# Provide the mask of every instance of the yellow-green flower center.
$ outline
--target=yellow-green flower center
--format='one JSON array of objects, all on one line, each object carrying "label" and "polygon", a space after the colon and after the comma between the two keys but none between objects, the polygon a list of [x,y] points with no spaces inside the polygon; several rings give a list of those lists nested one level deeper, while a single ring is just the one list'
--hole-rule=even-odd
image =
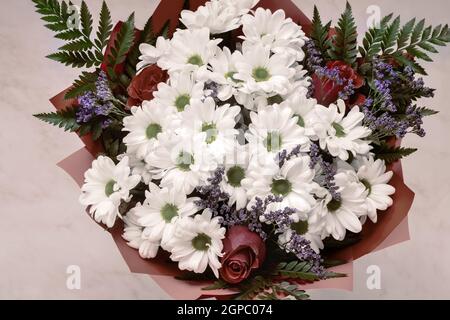
[{"label": "yellow-green flower center", "polygon": [[271,76],[268,70],[264,67],[255,67],[257,68],[253,69],[253,78],[254,78],[256,82],[261,82],[269,80]]},{"label": "yellow-green flower center", "polygon": [[235,187],[239,187],[241,186],[241,182],[245,177],[245,172],[243,168],[239,166],[235,166],[228,169],[227,174],[228,183],[232,186]]},{"label": "yellow-green flower center", "polygon": [[116,182],[117,181],[111,180],[105,185],[105,195],[108,197],[114,193],[114,186]]},{"label": "yellow-green flower center", "polygon": [[283,97],[280,95],[279,94],[272,96],[267,99],[269,105],[280,104],[284,101]]},{"label": "yellow-green flower center", "polygon": [[178,215],[178,209],[175,205],[167,203],[161,210],[161,215],[164,220],[168,223],[170,223],[172,219]]},{"label": "yellow-green flower center", "polygon": [[333,199],[328,203],[327,208],[330,212],[334,212],[340,209],[342,205],[342,203],[343,202]]},{"label": "yellow-green flower center", "polygon": [[162,132],[162,128],[159,124],[153,123],[149,125],[146,130],[146,135],[149,140],[157,137],[158,133],[160,133]]},{"label": "yellow-green flower center", "polygon": [[206,143],[209,144],[215,141],[217,137],[218,133],[218,129],[217,131],[216,126],[214,123],[203,123],[202,126],[202,132],[205,132],[207,136],[206,137]]},{"label": "yellow-green flower center", "polygon": [[299,235],[303,235],[307,233],[308,231],[309,226],[307,221],[301,221],[291,224],[291,229],[297,233]]},{"label": "yellow-green flower center", "polygon": [[271,189],[272,193],[276,195],[283,196],[287,196],[292,190],[292,186],[291,182],[285,179],[275,180],[275,178],[272,182]]},{"label": "yellow-green flower center", "polygon": [[188,152],[182,151],[181,151],[176,160],[176,164],[179,169],[183,171],[190,171],[190,165],[194,164],[194,158],[192,154]]},{"label": "yellow-green flower center", "polygon": [[175,105],[178,111],[180,112],[184,111],[185,107],[190,103],[190,98],[191,98],[189,94],[183,94],[179,96],[178,96],[175,101]]},{"label": "yellow-green flower center", "polygon": [[211,244],[211,238],[207,235],[203,233],[201,233],[196,236],[196,237],[192,239],[192,245],[196,250],[200,251],[204,251],[208,250],[208,249]]},{"label": "yellow-green flower center", "polygon": [[189,64],[200,66],[203,66],[204,64],[204,63],[200,55],[197,54],[190,56],[187,62]]}]

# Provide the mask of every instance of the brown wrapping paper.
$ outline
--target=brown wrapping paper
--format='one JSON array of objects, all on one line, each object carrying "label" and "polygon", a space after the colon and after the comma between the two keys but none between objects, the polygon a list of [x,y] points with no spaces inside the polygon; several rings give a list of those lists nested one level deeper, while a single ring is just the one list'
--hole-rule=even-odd
[{"label": "brown wrapping paper", "polygon": [[[414,194],[404,183],[401,164],[399,160],[389,167],[395,173],[390,184],[396,188],[396,192],[393,196],[394,204],[388,210],[379,213],[377,225],[369,221],[364,225],[360,242],[348,248],[339,251],[334,254],[334,258],[348,260],[347,264],[333,268],[332,271],[346,273],[349,277],[326,280],[304,286],[305,289],[332,288],[351,290],[353,286],[352,267],[353,261],[369,253],[382,249],[409,239],[407,215],[413,202]],[[109,230],[116,244],[127,264],[132,272],[148,274],[169,294],[176,299],[195,299],[201,297],[209,297],[228,298],[234,291],[226,290],[202,291],[201,289],[209,283],[180,281],[175,279],[174,276],[181,274],[174,263],[169,262],[168,253],[160,253],[155,259],[145,260],[140,258],[137,250],[130,248],[122,238],[123,225],[120,221],[115,227]],[[90,136],[85,136],[80,139],[87,146],[57,164],[63,169],[81,186],[83,182],[84,172],[89,168],[94,157],[102,152],[102,147],[97,142],[93,142]],[[183,6],[184,0],[162,0],[153,15],[154,30],[160,30],[166,21],[170,19],[170,27],[172,32],[176,29],[178,18]],[[257,6],[273,10],[284,9],[287,15],[302,26],[307,34],[311,28],[311,22],[301,10],[290,0],[261,0]],[[59,110],[71,105],[76,101],[63,99],[66,90],[51,99],[52,104]],[[206,2],[205,0],[191,0],[191,10],[195,9]],[[112,37],[112,41],[119,28],[120,22],[115,28]]]}]

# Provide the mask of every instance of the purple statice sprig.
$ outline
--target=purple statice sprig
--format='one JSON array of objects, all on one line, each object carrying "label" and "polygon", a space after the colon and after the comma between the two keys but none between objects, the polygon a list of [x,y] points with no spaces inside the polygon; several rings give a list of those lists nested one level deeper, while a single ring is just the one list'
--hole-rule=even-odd
[{"label": "purple statice sprig", "polygon": [[213,217],[217,217],[218,216],[222,217],[229,216],[233,210],[228,204],[230,196],[226,193],[222,191],[220,185],[223,180],[225,172],[225,168],[221,166],[215,170],[211,177],[207,179],[207,184],[197,187],[197,191],[201,196],[200,200],[195,201],[195,204],[200,210],[207,209],[211,210]]},{"label": "purple statice sprig", "polygon": [[299,261],[308,262],[311,266],[309,272],[313,273],[320,278],[326,277],[326,270],[323,265],[323,260],[320,254],[316,253],[311,247],[311,243],[306,239],[302,236],[295,233],[292,233],[290,240],[286,243],[283,246],[286,251],[293,254],[297,257]]},{"label": "purple statice sprig", "polygon": [[339,201],[341,200],[341,195],[338,191],[339,187],[336,184],[334,178],[337,172],[336,166],[331,162],[325,160],[322,154],[320,147],[315,143],[313,143],[310,148],[310,168],[312,169],[319,165],[322,171],[321,177],[320,181],[317,181],[320,185],[328,190],[334,200]]},{"label": "purple statice sprig", "polygon": [[295,147],[288,153],[289,152],[285,149],[278,153],[276,157],[276,161],[277,161],[280,168],[283,167],[286,162],[294,158],[299,156],[301,153],[301,146],[299,145]]},{"label": "purple statice sprig", "polygon": [[114,96],[110,87],[109,81],[105,72],[104,71],[100,71],[95,84],[95,91],[89,91],[85,93],[78,98],[79,107],[76,114],[76,120],[79,125],[90,123],[92,121],[99,121],[104,129],[112,124],[114,120],[121,120],[114,117],[117,116],[127,116],[128,114],[119,108],[117,108],[115,104],[117,101]]}]

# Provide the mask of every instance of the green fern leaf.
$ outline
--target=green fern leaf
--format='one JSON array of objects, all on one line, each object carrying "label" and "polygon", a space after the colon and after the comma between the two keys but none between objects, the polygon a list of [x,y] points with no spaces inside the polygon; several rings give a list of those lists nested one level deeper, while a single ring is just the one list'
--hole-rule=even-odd
[{"label": "green fern leaf", "polygon": [[76,121],[76,117],[77,107],[72,107],[67,109],[56,112],[48,113],[44,113],[33,115],[37,118],[43,121],[58,127],[62,128],[66,131],[74,132],[78,130],[80,127]]},{"label": "green fern leaf", "polygon": [[385,161],[388,164],[392,163],[396,161],[404,158],[412,154],[418,150],[413,148],[393,147],[389,146],[385,143],[381,143],[380,145],[375,145],[373,151],[375,154],[376,159],[380,159]]},{"label": "green fern leaf", "polygon": [[400,18],[399,16],[394,19],[394,20],[387,28],[385,33],[383,37],[383,40],[381,45],[382,49],[383,54],[389,54],[394,52],[395,50],[394,48],[397,42],[397,38],[399,34],[400,30]]},{"label": "green fern leaf", "polygon": [[331,272],[327,272],[324,277],[320,276],[315,273],[311,271],[313,267],[311,263],[303,261],[293,261],[289,263],[280,263],[277,267],[275,271],[275,275],[278,275],[292,279],[298,279],[306,281],[317,281],[330,278],[345,277],[345,275],[343,274]]},{"label": "green fern leaf", "polygon": [[85,36],[88,37],[91,35],[92,31],[92,27],[93,21],[92,16],[84,0],[81,4],[80,15],[80,19],[82,27],[82,31]]},{"label": "green fern leaf", "polygon": [[413,31],[416,20],[417,19],[413,18],[404,25],[401,30],[398,36],[397,43],[397,48],[400,49],[406,47]]},{"label": "green fern leaf", "polygon": [[81,52],[59,51],[61,52],[54,53],[47,56],[50,59],[64,64],[68,66],[76,67],[80,68],[85,67],[89,68],[96,64],[97,66],[101,62],[96,61],[95,57],[92,52]]},{"label": "green fern leaf", "polygon": [[336,29],[336,34],[333,38],[331,42],[331,47],[328,51],[329,57],[333,60],[341,60],[351,65],[354,65],[356,61],[358,52],[357,47],[357,30],[351,7],[347,2],[346,8],[339,20]]},{"label": "green fern leaf", "polygon": [[94,72],[84,72],[80,75],[79,79],[75,80],[71,88],[65,95],[65,99],[71,99],[76,98],[89,91],[93,91],[97,88],[95,84],[98,78],[98,70]]},{"label": "green fern leaf", "polygon": [[91,49],[93,46],[92,42],[91,41],[87,41],[84,39],[78,39],[80,40],[75,40],[71,42],[69,42],[59,48],[59,50],[64,51],[83,51]]},{"label": "green fern leaf", "polygon": [[126,58],[126,55],[132,46],[134,39],[134,12],[128,19],[127,21],[123,23],[118,34],[113,47],[110,54],[108,58],[108,72],[112,78],[116,78],[115,71],[116,66],[124,62]]},{"label": "green fern leaf", "polygon": [[316,46],[322,53],[324,55],[330,47],[330,41],[328,38],[329,33],[331,24],[330,22],[323,26],[318,8],[314,5],[314,12],[312,22],[312,29],[311,38],[314,42]]},{"label": "green fern leaf", "polygon": [[100,49],[104,49],[107,45],[109,39],[113,28],[111,16],[110,11],[105,1],[103,1],[101,10],[100,14],[100,18],[99,25],[97,33],[97,45]]}]

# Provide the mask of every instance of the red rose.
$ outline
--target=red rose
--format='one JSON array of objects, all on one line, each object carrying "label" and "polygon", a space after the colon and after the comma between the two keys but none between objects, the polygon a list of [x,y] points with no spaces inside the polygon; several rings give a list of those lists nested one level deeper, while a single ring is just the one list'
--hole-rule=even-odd
[{"label": "red rose", "polygon": [[328,62],[326,67],[328,70],[337,69],[338,71],[339,77],[342,81],[342,83],[337,83],[332,79],[325,77],[321,77],[316,74],[312,75],[312,79],[314,87],[314,98],[317,99],[318,103],[322,105],[327,106],[337,101],[339,97],[339,93],[346,87],[350,80],[351,80],[355,89],[358,89],[362,87],[364,83],[364,78],[358,74],[356,72],[351,66],[341,61],[332,61]]},{"label": "red rose", "polygon": [[260,268],[265,258],[266,250],[264,242],[259,235],[251,231],[245,226],[235,226],[229,229],[223,242],[225,255],[221,258],[222,267],[220,273],[223,280],[229,283],[234,284],[239,283],[247,278],[253,270]]},{"label": "red rose", "polygon": [[162,70],[156,65],[152,65],[144,69],[133,78],[128,88],[128,92],[129,98],[127,104],[129,107],[139,105],[144,101],[153,99],[153,94],[157,89],[159,83],[167,81],[168,75],[166,71]]}]

